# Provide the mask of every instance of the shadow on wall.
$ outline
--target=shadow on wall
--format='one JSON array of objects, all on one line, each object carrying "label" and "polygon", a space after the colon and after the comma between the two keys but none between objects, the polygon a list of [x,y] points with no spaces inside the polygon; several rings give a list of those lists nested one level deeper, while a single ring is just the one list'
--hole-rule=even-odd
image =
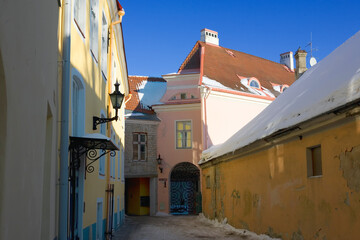
[{"label": "shadow on wall", "polygon": [[5,157],[6,141],[5,143],[6,138],[6,134],[7,112],[7,107],[6,91],[5,76],[2,57],[1,50],[0,48],[0,115],[1,113],[0,122],[0,217],[1,215],[3,193],[3,189]]}]

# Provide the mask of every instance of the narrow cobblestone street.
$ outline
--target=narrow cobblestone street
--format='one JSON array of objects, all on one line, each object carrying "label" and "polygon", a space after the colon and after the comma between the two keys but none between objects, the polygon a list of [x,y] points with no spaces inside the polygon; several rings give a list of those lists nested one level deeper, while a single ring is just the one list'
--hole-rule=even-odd
[{"label": "narrow cobblestone street", "polygon": [[125,219],[125,224],[116,231],[113,239],[118,240],[179,240],[202,239],[224,239],[231,240],[235,239],[258,240],[272,239],[265,235],[257,236],[254,234],[244,230],[241,232],[215,225],[203,217],[197,216],[127,216]]}]

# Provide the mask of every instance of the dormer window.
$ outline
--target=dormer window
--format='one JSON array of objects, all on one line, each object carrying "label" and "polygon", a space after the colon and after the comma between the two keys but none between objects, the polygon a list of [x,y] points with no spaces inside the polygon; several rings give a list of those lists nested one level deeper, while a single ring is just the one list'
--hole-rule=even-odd
[{"label": "dormer window", "polygon": [[289,86],[287,85],[281,85],[280,93],[281,91],[281,93],[285,91]]},{"label": "dormer window", "polygon": [[250,86],[254,88],[260,89],[261,87],[260,88],[260,83],[257,79],[253,78],[249,80],[249,86]]},{"label": "dormer window", "polygon": [[186,99],[186,93],[181,93],[180,95],[180,99]]},{"label": "dormer window", "polygon": [[176,95],[175,95],[171,97],[170,100],[176,100]]}]

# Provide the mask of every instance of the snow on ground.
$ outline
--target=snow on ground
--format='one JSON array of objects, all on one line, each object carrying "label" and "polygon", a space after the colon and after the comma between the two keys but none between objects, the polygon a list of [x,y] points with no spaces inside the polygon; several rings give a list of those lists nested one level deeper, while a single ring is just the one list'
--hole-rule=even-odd
[{"label": "snow on ground", "polygon": [[244,127],[236,133],[223,144],[214,146],[204,151],[200,163],[205,162],[209,160],[234,151],[272,134],[280,130],[285,129],[320,115],[340,106],[360,98],[360,31],[359,31],[324,59],[305,72],[301,77],[256,117]]},{"label": "snow on ground", "polygon": [[142,81],[137,87],[139,99],[141,104],[143,108],[147,108],[152,105],[157,104],[161,104],[160,100],[165,93],[166,91],[166,82],[165,82],[164,82]]},{"label": "snow on ground", "polygon": [[278,238],[272,238],[267,235],[263,234],[259,235],[248,230],[244,229],[239,229],[235,228],[227,223],[227,219],[225,218],[223,222],[219,222],[217,219],[211,220],[209,219],[204,216],[201,212],[198,217],[198,220],[203,223],[212,225],[214,227],[221,228],[225,230],[227,232],[231,232],[241,236],[248,240],[271,240],[280,239]]}]

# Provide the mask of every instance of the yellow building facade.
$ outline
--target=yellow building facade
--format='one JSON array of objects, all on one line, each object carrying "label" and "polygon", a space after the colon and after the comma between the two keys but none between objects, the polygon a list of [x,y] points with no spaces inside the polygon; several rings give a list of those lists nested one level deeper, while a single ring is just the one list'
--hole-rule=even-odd
[{"label": "yellow building facade", "polygon": [[[222,220],[226,217],[229,223],[237,228],[247,229],[259,233],[265,233],[273,237],[279,237],[286,239],[356,239],[360,232],[358,227],[360,223],[359,163],[360,149],[360,117],[356,116],[340,121],[333,126],[327,126],[323,129],[319,128],[312,132],[304,134],[301,139],[296,135],[270,147],[241,156],[236,156],[231,159],[223,158],[217,159],[217,163],[209,163],[201,165],[202,169],[203,213],[209,218]],[[308,147],[321,145],[322,171],[322,176],[307,177],[307,167],[306,154]]]},{"label": "yellow building facade", "polygon": [[[127,68],[121,23],[125,12],[121,5],[115,0],[74,0],[69,7],[69,1],[62,1],[59,17],[59,60],[63,63],[59,68],[59,82],[61,110],[60,114],[63,118],[67,113],[69,118],[62,119],[59,129],[59,149],[60,153],[59,166],[60,183],[59,194],[59,239],[73,238],[88,239],[107,239],[115,228],[121,225],[124,219],[124,197],[125,181],[123,176],[124,162],[124,103],[117,113],[117,121],[101,122],[94,127],[94,117],[105,119],[114,118],[116,113],[108,95],[116,90],[114,84],[118,82],[120,92],[126,96],[129,92],[127,76]],[[79,168],[67,177],[75,181],[73,188],[70,181],[68,187],[70,191],[66,195],[64,163],[67,154],[61,154],[66,145],[71,145],[73,141],[67,142],[66,135],[71,138],[82,137],[109,144],[116,149],[114,153],[107,152],[102,156],[103,150],[96,150],[94,161],[89,158],[90,151],[85,153],[80,159]],[[68,155],[70,169],[72,164],[72,155],[71,150]],[[70,213],[65,216],[62,211],[67,206]],[[63,66],[69,61],[68,72]],[[61,100],[68,97],[68,103]],[[64,123],[68,120],[67,131]],[[68,60],[64,57],[68,51]],[[63,75],[68,73],[68,79]],[[69,84],[64,87],[66,80]]]},{"label": "yellow building facade", "polygon": [[229,224],[235,227],[287,240],[310,239],[335,239],[350,240],[357,239],[360,234],[360,161],[360,95],[358,90],[360,85],[359,61],[360,47],[360,31],[326,58],[308,70],[287,91],[271,104],[252,121],[223,144],[215,147],[204,152],[200,164],[202,171],[203,212],[206,217],[222,221],[226,218]]}]

